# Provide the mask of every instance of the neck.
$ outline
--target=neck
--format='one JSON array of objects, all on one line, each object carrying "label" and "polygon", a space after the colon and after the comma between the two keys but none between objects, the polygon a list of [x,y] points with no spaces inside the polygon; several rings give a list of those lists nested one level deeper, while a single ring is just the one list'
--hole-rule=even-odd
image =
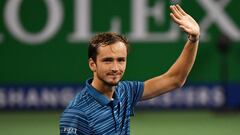
[{"label": "neck", "polygon": [[115,90],[115,86],[106,85],[105,83],[101,81],[98,81],[95,79],[94,78],[91,84],[95,89],[107,97],[108,97],[109,100],[112,100],[113,98],[113,94]]}]

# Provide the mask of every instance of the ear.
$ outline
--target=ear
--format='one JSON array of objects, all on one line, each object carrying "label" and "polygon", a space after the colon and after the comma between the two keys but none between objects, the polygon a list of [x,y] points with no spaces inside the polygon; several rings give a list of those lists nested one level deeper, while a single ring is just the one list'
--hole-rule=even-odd
[{"label": "ear", "polygon": [[93,73],[94,72],[96,71],[96,64],[92,58],[89,58],[88,63],[89,63],[89,67]]}]

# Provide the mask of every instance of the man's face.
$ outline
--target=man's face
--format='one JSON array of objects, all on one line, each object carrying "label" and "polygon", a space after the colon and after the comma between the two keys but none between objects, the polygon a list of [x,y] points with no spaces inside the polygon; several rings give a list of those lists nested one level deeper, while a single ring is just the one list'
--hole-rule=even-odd
[{"label": "man's face", "polygon": [[101,46],[99,47],[97,52],[98,52],[95,63],[93,60],[91,60],[89,62],[90,67],[94,74],[94,81],[99,81],[97,82],[105,85],[114,86],[118,84],[118,83],[121,79],[125,71],[126,66],[127,54],[127,49],[124,43],[120,42],[117,42],[111,45]]}]

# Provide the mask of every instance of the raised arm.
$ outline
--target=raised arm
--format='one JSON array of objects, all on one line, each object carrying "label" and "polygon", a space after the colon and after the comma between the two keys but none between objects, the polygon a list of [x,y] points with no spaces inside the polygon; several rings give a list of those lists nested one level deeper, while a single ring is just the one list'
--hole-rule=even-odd
[{"label": "raised arm", "polygon": [[162,94],[170,91],[177,88],[182,87],[185,82],[188,75],[194,63],[196,57],[198,46],[200,34],[200,29],[198,24],[197,23],[191,16],[184,12],[184,10],[178,5],[171,5],[170,8],[172,12],[170,15],[173,21],[178,24],[181,29],[188,34],[188,40],[185,45],[180,55],[176,61],[169,69],[167,72],[159,76],[150,79],[145,81],[144,84],[144,90],[143,95],[141,99],[143,100],[155,97]]}]

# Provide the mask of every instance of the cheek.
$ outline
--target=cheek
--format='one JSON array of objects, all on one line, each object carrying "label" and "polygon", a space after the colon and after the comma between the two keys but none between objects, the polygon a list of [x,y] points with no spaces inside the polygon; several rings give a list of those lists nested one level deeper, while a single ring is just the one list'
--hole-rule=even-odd
[{"label": "cheek", "polygon": [[97,70],[101,73],[109,70],[110,68],[111,67],[103,64],[102,64],[98,66],[97,65]]},{"label": "cheek", "polygon": [[126,67],[126,63],[124,64],[123,64],[120,66],[122,71],[125,71]]}]

